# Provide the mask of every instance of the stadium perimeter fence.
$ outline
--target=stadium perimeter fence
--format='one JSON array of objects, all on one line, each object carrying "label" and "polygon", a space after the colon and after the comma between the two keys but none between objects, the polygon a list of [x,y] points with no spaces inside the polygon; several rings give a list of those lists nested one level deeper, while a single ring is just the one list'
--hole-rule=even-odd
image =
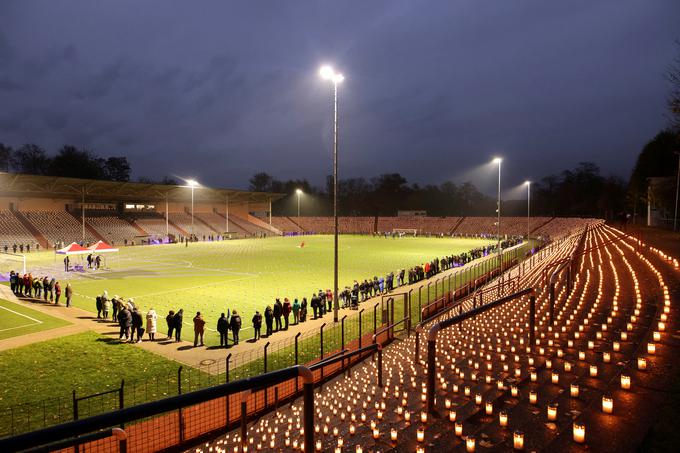
[{"label": "stadium perimeter fence", "polygon": [[[355,351],[369,344],[374,334],[399,319],[409,319],[408,323],[401,323],[399,328],[404,331],[437,311],[467,297],[475,297],[477,288],[500,275],[497,256],[491,256],[485,260],[437,278],[436,275],[423,282],[418,291],[412,290],[407,293],[398,293],[399,288],[384,296],[382,301],[374,304],[362,304],[356,312],[343,317],[339,323],[325,323],[318,329],[313,329],[282,340],[264,342],[261,348],[238,354],[226,354],[224,359],[195,367],[179,366],[176,372],[152,376],[142,381],[122,381],[95,394],[79,395],[74,391],[72,395],[45,399],[35,402],[0,408],[0,438],[19,434],[69,421],[82,419],[115,410],[215,386],[227,382],[249,378],[296,365],[310,365],[344,351]],[[291,394],[290,388],[277,386],[258,395],[252,410],[256,413],[277,404]],[[507,251],[503,256],[503,270],[518,264],[526,255],[527,243]],[[320,382],[337,371],[323,367],[317,373]],[[228,412],[232,410],[240,416],[240,402],[227,400]],[[493,292],[489,292],[487,297],[493,297]]]}]

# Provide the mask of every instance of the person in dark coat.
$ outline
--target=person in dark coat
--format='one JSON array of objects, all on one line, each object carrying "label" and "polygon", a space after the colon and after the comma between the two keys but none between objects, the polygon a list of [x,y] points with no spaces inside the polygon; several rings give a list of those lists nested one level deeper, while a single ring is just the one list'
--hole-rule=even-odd
[{"label": "person in dark coat", "polygon": [[283,306],[279,299],[276,299],[273,309],[273,313],[275,321],[275,327],[276,331],[278,331],[282,329],[281,317],[282,315],[283,310]]},{"label": "person in dark coat", "polygon": [[229,321],[226,317],[225,313],[221,313],[221,317],[218,319],[217,326],[217,330],[220,335],[220,347],[228,346],[228,335],[227,335],[229,327]]},{"label": "person in dark coat", "polygon": [[273,331],[273,311],[271,307],[272,306],[267,306],[264,313],[266,326],[266,336],[268,337],[272,335]]},{"label": "person in dark coat", "polygon": [[282,308],[282,314],[284,318],[285,324],[285,330],[288,330],[289,324],[289,318],[291,311],[291,307],[292,309],[290,302],[287,297],[286,299],[285,297],[284,302]]},{"label": "person in dark coat", "polygon": [[172,341],[174,329],[174,318],[175,312],[171,309],[166,317],[166,321],[168,329],[168,334],[167,339]]},{"label": "person in dark coat", "polygon": [[181,340],[181,333],[183,322],[183,309],[180,309],[173,317],[173,326],[175,330],[175,338],[176,342],[180,342]]},{"label": "person in dark coat", "polygon": [[311,300],[310,304],[312,308],[313,312],[313,319],[317,319],[318,315],[317,316],[318,310],[318,300],[316,294],[313,294],[311,298]]},{"label": "person in dark coat", "polygon": [[[204,346],[204,335],[205,321],[199,311],[193,319],[194,328],[195,336],[194,343],[194,347],[200,346]],[[200,344],[198,343],[200,338]]]},{"label": "person in dark coat", "polygon": [[307,302],[306,298],[303,298],[301,303],[300,306],[300,313],[299,317],[301,323],[306,321],[307,309]]},{"label": "person in dark coat", "polygon": [[103,305],[102,303],[101,296],[96,296],[96,301],[97,317],[99,319],[101,318],[101,314]]},{"label": "person in dark coat", "polygon": [[260,311],[256,311],[255,315],[253,316],[252,320],[254,331],[254,340],[256,341],[260,338],[261,334],[262,316],[259,312]]},{"label": "person in dark coat", "polygon": [[118,320],[120,328],[120,334],[119,339],[122,341],[127,341],[130,337],[130,330],[132,319],[131,313],[128,309],[124,307],[118,314]]},{"label": "person in dark coat", "polygon": [[236,346],[239,342],[239,333],[242,323],[241,319],[236,310],[234,310],[230,321],[230,328],[232,332],[234,343]]},{"label": "person in dark coat", "polygon": [[131,314],[132,322],[131,320],[132,325],[130,341],[135,343],[134,337],[136,332],[137,336],[137,341],[138,343],[142,341],[143,331],[143,317],[136,307]]}]

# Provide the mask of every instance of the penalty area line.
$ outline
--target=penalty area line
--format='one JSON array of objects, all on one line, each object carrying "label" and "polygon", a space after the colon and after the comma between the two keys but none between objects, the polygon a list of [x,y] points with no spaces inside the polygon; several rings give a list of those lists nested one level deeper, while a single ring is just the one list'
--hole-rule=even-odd
[{"label": "penalty area line", "polygon": [[[0,308],[8,311],[15,314],[26,318],[38,324],[42,324],[43,322],[41,321],[24,314],[18,312],[10,309],[1,305],[0,304]],[[4,330],[8,330],[10,329],[6,329]]]}]

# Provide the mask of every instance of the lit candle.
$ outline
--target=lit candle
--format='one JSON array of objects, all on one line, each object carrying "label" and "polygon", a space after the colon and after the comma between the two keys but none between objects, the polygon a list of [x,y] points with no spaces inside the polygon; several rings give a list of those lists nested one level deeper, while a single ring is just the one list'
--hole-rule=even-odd
[{"label": "lit candle", "polygon": [[362,447],[359,445],[357,445],[355,449],[355,453],[363,453]]},{"label": "lit candle", "polygon": [[457,415],[455,410],[450,410],[449,413],[449,419],[452,423],[453,422],[457,419],[456,418]]},{"label": "lit candle", "polygon": [[421,427],[420,426],[417,430],[417,441],[419,442],[423,442],[424,440],[424,429]]},{"label": "lit candle", "polygon": [[517,397],[519,393],[518,387],[513,385],[512,387],[511,385],[511,396],[513,397]]},{"label": "lit candle", "polygon": [[530,375],[530,379],[532,382],[536,382],[537,380],[537,373],[535,371],[531,371]]},{"label": "lit candle", "polygon": [[640,356],[637,360],[638,369],[643,370],[645,370],[647,366],[647,362],[645,358],[641,357]]},{"label": "lit candle", "polygon": [[482,395],[478,393],[475,396],[475,402],[477,405],[481,405],[482,401]]},{"label": "lit candle", "polygon": [[350,424],[349,428],[349,432],[352,436],[355,432],[355,426],[352,424]]},{"label": "lit candle", "polygon": [[620,343],[618,341],[614,341],[612,345],[614,351],[619,351],[620,349]]},{"label": "lit candle", "polygon": [[506,411],[500,411],[499,416],[499,425],[502,427],[506,427],[508,422],[508,416]]},{"label": "lit candle", "polygon": [[647,346],[647,352],[650,354],[655,354],[655,343],[648,343]]},{"label": "lit candle", "polygon": [[564,364],[564,368],[566,372],[571,372],[572,366],[573,365],[569,362],[565,362]]},{"label": "lit candle", "polygon": [[409,413],[408,411],[404,413],[404,417],[406,422],[410,422],[411,416],[410,411]]},{"label": "lit candle", "polygon": [[611,356],[609,352],[604,352],[603,355],[603,362],[606,363],[610,363],[611,359]]},{"label": "lit candle", "polygon": [[559,374],[557,371],[553,371],[551,374],[551,382],[554,384],[558,384],[559,382]]},{"label": "lit candle", "polygon": [[532,404],[537,404],[537,392],[533,390],[532,389],[529,393],[529,402]]},{"label": "lit candle", "polygon": [[585,425],[574,422],[573,425],[573,440],[578,443],[584,443],[585,441]]},{"label": "lit candle", "polygon": [[570,395],[575,398],[579,396],[579,385],[575,383],[572,383],[570,386]]},{"label": "lit candle", "polygon": [[396,442],[397,440],[398,435],[398,431],[396,429],[392,428],[390,434],[391,441]]},{"label": "lit candle", "polygon": [[380,437],[380,433],[378,429],[376,428],[374,428],[372,432],[373,434],[373,438],[375,439],[379,439]]},{"label": "lit candle", "polygon": [[621,388],[626,390],[630,389],[631,385],[631,380],[630,376],[621,374]]},{"label": "lit candle", "polygon": [[455,422],[454,429],[455,435],[459,437],[461,437],[463,433],[463,426],[462,422]]},{"label": "lit candle", "polygon": [[590,376],[592,377],[596,377],[598,373],[598,370],[596,365],[590,365],[590,369],[589,367],[590,372]]},{"label": "lit candle", "polygon": [[475,450],[475,443],[476,445],[475,437],[473,436],[468,436],[466,440],[466,451],[470,453],[474,452]]},{"label": "lit candle", "polygon": [[422,411],[420,416],[421,420],[422,423],[426,423],[427,421],[428,416],[426,411]]},{"label": "lit candle", "polygon": [[552,403],[547,406],[547,416],[548,420],[552,421],[556,420],[557,416],[557,411],[558,407],[557,403]]},{"label": "lit candle", "polygon": [[611,414],[613,411],[613,400],[611,397],[607,396],[603,396],[602,399],[602,410],[604,413]]},{"label": "lit candle", "polygon": [[321,451],[322,449],[322,444],[321,440],[317,440],[316,443],[316,451]]},{"label": "lit candle", "polygon": [[520,431],[515,431],[513,434],[513,448],[516,450],[522,450],[524,447],[524,433]]},{"label": "lit candle", "polygon": [[491,402],[486,402],[485,407],[485,411],[487,415],[491,415],[493,412],[493,403]]}]

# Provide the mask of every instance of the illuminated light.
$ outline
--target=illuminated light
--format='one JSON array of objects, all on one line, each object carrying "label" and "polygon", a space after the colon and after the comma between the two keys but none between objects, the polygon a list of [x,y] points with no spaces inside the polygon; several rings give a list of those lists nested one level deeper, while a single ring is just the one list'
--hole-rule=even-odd
[{"label": "illuminated light", "polygon": [[611,359],[611,356],[609,352],[604,352],[603,355],[603,362],[606,363],[610,363]]},{"label": "illuminated light", "polygon": [[425,436],[424,429],[421,427],[420,426],[417,430],[417,441],[419,442],[423,442],[424,440],[424,434]]},{"label": "illuminated light", "polygon": [[322,78],[327,80],[331,80],[334,76],[334,71],[332,67],[327,65],[323,65],[320,69],[319,73]]},{"label": "illuminated light", "polygon": [[356,429],[354,425],[355,424],[350,424],[349,429],[349,433],[352,435],[356,434],[355,433],[355,429]]},{"label": "illuminated light", "polygon": [[493,403],[491,402],[486,402],[485,407],[485,411],[487,415],[491,415],[493,412]]},{"label": "illuminated light", "polygon": [[631,379],[629,375],[624,375],[622,374],[620,378],[621,382],[621,388],[624,389],[629,390],[631,387]]},{"label": "illuminated light", "polygon": [[420,415],[421,421],[423,423],[427,423],[428,415],[427,417],[427,412],[423,411],[422,411]]},{"label": "illuminated light", "polygon": [[482,401],[482,395],[478,393],[475,396],[475,402],[477,405],[481,405]]},{"label": "illuminated light", "polygon": [[517,386],[512,385],[511,388],[511,396],[513,397],[517,397],[519,394],[519,390]]},{"label": "illuminated light", "polygon": [[396,442],[398,437],[398,432],[396,429],[392,428],[390,432],[390,438],[392,442]]},{"label": "illuminated light", "polygon": [[552,403],[547,406],[547,416],[548,420],[552,421],[556,420],[558,407],[557,403]]},{"label": "illuminated light", "polygon": [[551,382],[554,384],[558,384],[559,382],[559,374],[557,371],[553,371],[551,374]]},{"label": "illuminated light", "polygon": [[461,437],[463,434],[463,424],[460,422],[455,422],[454,428],[454,432],[457,437]]},{"label": "illuminated light", "polygon": [[598,369],[596,365],[590,365],[589,370],[590,376],[592,377],[596,377],[598,374]]},{"label": "illuminated light", "polygon": [[537,404],[537,392],[533,390],[532,389],[529,393],[529,402],[532,404]]},{"label": "illuminated light", "polygon": [[372,434],[373,432],[373,438],[375,439],[379,439],[380,437],[380,431],[376,428],[374,428]]},{"label": "illuminated light", "polygon": [[613,411],[613,407],[614,403],[612,398],[608,396],[603,396],[602,399],[602,410],[604,413],[611,414]]},{"label": "illuminated light", "polygon": [[451,422],[455,422],[457,415],[456,411],[454,410],[450,410],[449,413],[449,419]]},{"label": "illuminated light", "polygon": [[572,366],[573,365],[569,362],[565,362],[564,365],[564,370],[567,372],[571,372]]},{"label": "illuminated light", "polygon": [[578,423],[574,422],[573,425],[573,440],[578,443],[584,443],[585,441],[586,430],[585,429],[585,425],[583,424]]},{"label": "illuminated light", "polygon": [[618,352],[620,349],[620,343],[618,341],[614,341],[612,345],[613,350]]},{"label": "illuminated light", "polygon": [[650,354],[655,354],[656,348],[655,343],[648,343],[647,346],[647,352]]},{"label": "illuminated light", "polygon": [[466,440],[466,451],[469,453],[475,452],[475,449],[476,441],[474,436],[468,436]]},{"label": "illuminated light", "polygon": [[513,434],[513,448],[516,450],[522,450],[524,447],[524,433],[520,431],[515,431]]},{"label": "illuminated light", "polygon": [[506,427],[508,423],[508,415],[506,411],[500,411],[499,416],[499,425],[502,427]]},{"label": "illuminated light", "polygon": [[572,383],[570,386],[570,396],[576,398],[579,396],[579,385],[575,383]]}]

